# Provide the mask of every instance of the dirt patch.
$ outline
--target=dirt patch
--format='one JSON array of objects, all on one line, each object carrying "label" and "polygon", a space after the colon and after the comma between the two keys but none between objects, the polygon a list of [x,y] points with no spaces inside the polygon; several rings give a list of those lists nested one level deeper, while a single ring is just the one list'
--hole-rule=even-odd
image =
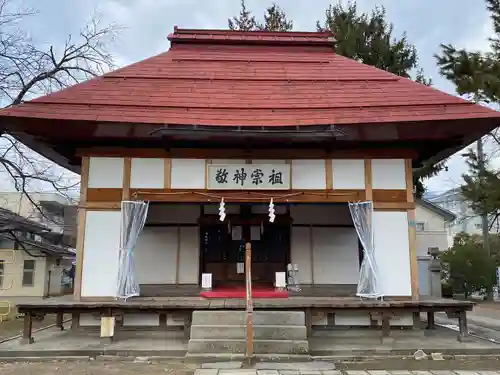
[{"label": "dirt patch", "polygon": [[159,374],[182,375],[193,375],[195,369],[168,363],[134,363],[131,361],[118,362],[120,361],[55,361],[51,362],[32,362],[0,363],[0,373],[3,375],[50,375],[55,374],[74,375],[78,374],[97,375],[135,375],[140,374],[155,375]]}]

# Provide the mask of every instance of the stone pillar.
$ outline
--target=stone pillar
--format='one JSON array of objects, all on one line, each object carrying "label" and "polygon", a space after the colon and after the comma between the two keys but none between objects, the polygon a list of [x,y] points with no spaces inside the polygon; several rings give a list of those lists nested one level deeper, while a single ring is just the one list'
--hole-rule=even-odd
[{"label": "stone pillar", "polygon": [[439,257],[440,252],[438,248],[429,248],[428,251],[429,255],[432,257],[429,263],[430,283],[430,293],[431,297],[436,298],[442,298],[441,275],[441,263]]}]

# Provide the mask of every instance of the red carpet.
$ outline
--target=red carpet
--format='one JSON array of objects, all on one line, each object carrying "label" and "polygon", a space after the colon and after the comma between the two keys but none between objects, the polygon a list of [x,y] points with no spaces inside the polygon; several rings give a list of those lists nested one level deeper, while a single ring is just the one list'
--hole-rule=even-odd
[{"label": "red carpet", "polygon": [[[211,291],[204,291],[200,292],[200,296],[205,298],[212,299],[245,299],[246,295],[245,287],[222,287],[220,288],[216,288]],[[272,288],[264,288],[258,287],[252,289],[252,297],[257,299],[272,298],[288,298],[288,291],[276,291]]]}]

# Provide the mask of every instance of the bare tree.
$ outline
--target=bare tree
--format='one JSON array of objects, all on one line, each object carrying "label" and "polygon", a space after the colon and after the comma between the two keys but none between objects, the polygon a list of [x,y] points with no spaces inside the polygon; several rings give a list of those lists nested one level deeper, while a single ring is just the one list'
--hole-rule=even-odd
[{"label": "bare tree", "polygon": [[[12,0],[0,0],[0,104],[5,107],[19,104],[26,100],[56,91],[104,73],[114,67],[112,56],[108,51],[108,47],[115,39],[121,28],[115,24],[102,26],[95,16],[82,28],[77,36],[70,35],[60,45],[41,48],[28,35],[22,27],[22,21],[28,17],[34,17],[39,13],[34,9],[26,9],[17,7]],[[79,187],[78,176],[63,169],[31,150],[9,134],[4,133],[0,135],[0,174],[8,177],[12,187],[26,195],[34,206],[38,207],[37,202],[31,199],[30,193],[42,190],[56,192],[74,198]]]}]

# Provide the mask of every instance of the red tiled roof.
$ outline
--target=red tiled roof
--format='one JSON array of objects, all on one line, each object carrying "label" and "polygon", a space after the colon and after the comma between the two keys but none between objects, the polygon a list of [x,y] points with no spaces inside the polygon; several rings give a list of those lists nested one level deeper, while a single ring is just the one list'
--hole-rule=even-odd
[{"label": "red tiled roof", "polygon": [[20,105],[0,111],[0,116],[14,117],[108,122],[192,125],[235,126],[277,126],[406,122],[500,117],[500,113],[341,56],[332,51],[332,35],[325,33],[292,33],[243,32],[212,30],[176,30],[169,38],[173,44],[169,51],[94,79]]}]

